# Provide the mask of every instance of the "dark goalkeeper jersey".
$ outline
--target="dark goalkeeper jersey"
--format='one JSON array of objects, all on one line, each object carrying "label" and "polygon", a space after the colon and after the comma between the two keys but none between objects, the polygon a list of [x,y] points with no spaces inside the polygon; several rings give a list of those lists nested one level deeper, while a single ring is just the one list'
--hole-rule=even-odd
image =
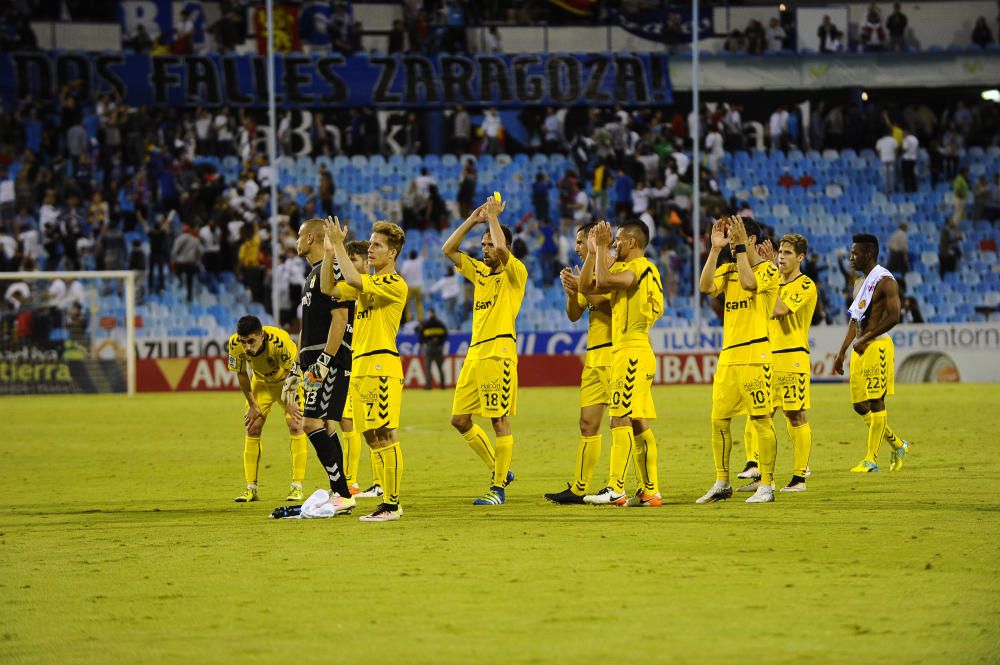
[{"label": "dark goalkeeper jersey", "polygon": [[[352,360],[353,321],[355,305],[354,301],[341,301],[322,293],[320,286],[320,274],[322,261],[315,264],[307,278],[303,292],[302,303],[302,326],[300,342],[300,365],[307,368],[325,348],[332,319],[331,312],[336,309],[346,309],[348,314],[347,326],[340,347],[334,357],[334,366],[350,371]],[[338,281],[343,279],[339,269],[335,263],[335,276]]]}]

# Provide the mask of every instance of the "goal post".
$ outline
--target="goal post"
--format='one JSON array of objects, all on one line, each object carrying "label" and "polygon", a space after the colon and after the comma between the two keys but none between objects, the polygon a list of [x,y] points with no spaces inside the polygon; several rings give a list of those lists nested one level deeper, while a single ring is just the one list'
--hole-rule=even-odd
[{"label": "goal post", "polygon": [[136,272],[125,270],[110,271],[48,271],[0,273],[0,395],[25,394],[121,393],[133,396],[136,390],[136,357],[135,334],[137,289]]}]

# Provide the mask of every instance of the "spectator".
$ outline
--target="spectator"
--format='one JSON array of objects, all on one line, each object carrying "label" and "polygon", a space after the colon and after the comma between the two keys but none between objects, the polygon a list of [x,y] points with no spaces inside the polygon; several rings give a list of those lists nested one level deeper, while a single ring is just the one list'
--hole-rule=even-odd
[{"label": "spectator", "polygon": [[171,260],[178,278],[183,280],[186,286],[188,303],[193,300],[194,278],[198,271],[202,252],[201,244],[194,230],[189,225],[184,224],[181,231],[175,239],[171,251]]},{"label": "spectator", "polygon": [[718,174],[724,155],[724,140],[718,126],[713,124],[705,138],[705,148],[707,155],[708,168],[713,175]]},{"label": "spectator", "polygon": [[464,318],[459,311],[463,289],[462,281],[453,266],[449,266],[447,274],[436,281],[430,288],[430,292],[439,298],[444,305],[446,317],[453,328],[459,328]]},{"label": "spectator", "polygon": [[484,35],[484,51],[487,53],[496,54],[503,53],[502,39],[497,27],[495,26],[490,26]]},{"label": "spectator", "polygon": [[612,202],[614,211],[616,217],[628,212],[632,207],[632,195],[635,184],[635,182],[631,177],[627,175],[623,169],[619,168],[613,183],[613,195]]},{"label": "spectator", "polygon": [[831,20],[829,15],[824,15],[820,26],[817,30],[817,36],[819,40],[819,52],[824,53],[832,52],[829,43],[837,29]]},{"label": "spectator", "polygon": [[723,48],[726,52],[733,53],[744,53],[747,49],[747,41],[745,35],[739,30],[735,29],[730,32],[725,41]]},{"label": "spectator", "polygon": [[916,136],[909,132],[906,132],[902,145],[902,153],[901,166],[903,186],[904,191],[908,193],[912,193],[916,191],[917,187],[916,174],[916,163],[920,143]]},{"label": "spectator", "polygon": [[387,52],[390,54],[405,52],[406,31],[403,22],[398,19],[393,20],[392,28],[389,34]]},{"label": "spectator", "polygon": [[293,322],[297,317],[297,309],[302,297],[303,287],[308,273],[308,263],[299,256],[294,248],[285,249],[284,260],[277,266],[272,277],[278,284],[279,320],[282,325],[287,325]]},{"label": "spectator", "polygon": [[835,27],[831,30],[831,38],[829,44],[829,51],[836,53],[845,52],[844,33]]},{"label": "spectator", "polygon": [[180,16],[180,20],[174,32],[174,36],[171,46],[171,52],[175,55],[191,55],[194,51],[194,44],[195,26],[189,9],[185,7],[181,11]]},{"label": "spectator", "polygon": [[[423,320],[424,311],[423,306],[423,290],[425,282],[425,258],[414,250],[410,250],[407,259],[403,260],[400,267],[400,272],[409,289],[405,306],[405,319],[419,321]],[[412,304],[415,311],[411,311]]]},{"label": "spectator", "polygon": [[432,370],[435,366],[438,371],[439,385],[442,389],[446,387],[446,380],[443,360],[444,346],[448,338],[448,329],[444,322],[437,318],[435,309],[428,309],[427,318],[422,321],[418,327],[418,334],[425,365],[425,389],[431,390],[433,386]]},{"label": "spectator", "polygon": [[886,268],[898,278],[910,270],[908,239],[908,224],[904,222],[899,224],[897,229],[888,239],[887,246],[889,253],[888,260]]},{"label": "spectator", "polygon": [[777,150],[784,150],[787,148],[788,134],[788,112],[783,105],[779,105],[771,115],[769,121],[769,130],[770,148],[772,151]]},{"label": "spectator", "polygon": [[958,222],[955,218],[951,218],[942,229],[940,234],[939,249],[939,266],[940,276],[943,278],[947,273],[956,271],[958,267],[958,263],[962,255],[961,246],[964,236],[958,227]]},{"label": "spectator", "polygon": [[865,21],[860,28],[861,45],[864,51],[881,51],[887,38],[882,23],[880,12],[874,2],[871,3],[867,12]]},{"label": "spectator", "polygon": [[783,50],[783,45],[786,35],[777,18],[771,18],[765,32],[766,51],[770,53],[776,53]]},{"label": "spectator", "polygon": [[333,7],[331,15],[327,23],[327,32],[331,45],[331,50],[347,54],[352,53],[351,38],[351,34],[353,22],[353,17],[347,12],[347,8],[344,2],[337,1],[332,3]]},{"label": "spectator", "polygon": [[532,186],[532,204],[535,217],[541,222],[546,221],[550,219],[550,214],[549,191],[552,186],[547,174],[543,171],[539,171],[536,175],[535,180]]},{"label": "spectator", "polygon": [[150,293],[162,293],[165,287],[165,274],[170,255],[167,246],[168,229],[170,221],[175,213],[171,212],[169,220],[161,214],[157,216],[148,232],[150,246],[148,280],[148,289]]},{"label": "spectator", "polygon": [[988,181],[985,175],[980,175],[973,188],[973,195],[972,220],[978,220],[983,219],[986,206],[990,199],[991,193],[991,189]]},{"label": "spectator", "polygon": [[429,174],[429,170],[425,167],[421,167],[420,174],[415,181],[417,189],[422,196],[426,198],[429,194],[430,187],[438,184],[434,177]]},{"label": "spectator", "polygon": [[452,120],[453,124],[452,133],[452,149],[454,153],[460,155],[468,152],[471,135],[471,120],[469,114],[462,105],[457,105]]},{"label": "spectator", "polygon": [[203,249],[202,260],[206,271],[212,275],[216,275],[222,270],[221,255],[221,251],[222,231],[217,221],[213,218],[208,224],[201,227],[198,234]]},{"label": "spectator", "polygon": [[906,15],[901,12],[900,3],[895,3],[893,13],[886,19],[886,27],[888,31],[889,39],[889,49],[895,51],[906,51],[905,38],[905,34],[908,23]]},{"label": "spectator", "polygon": [[562,123],[556,111],[553,107],[548,107],[545,118],[543,122],[543,139],[545,152],[549,154],[553,154],[561,149],[565,143],[563,135],[563,130]]},{"label": "spectator", "polygon": [[1000,174],[994,175],[994,182],[990,191],[990,196],[988,201],[984,208],[984,218],[990,221],[994,221],[1000,218]]},{"label": "spectator", "polygon": [[147,259],[140,240],[133,240],[128,260],[128,269],[134,273],[136,286],[140,293],[144,287],[146,279]]},{"label": "spectator", "polygon": [[954,179],[956,175],[956,171],[961,153],[964,148],[964,139],[962,135],[958,130],[956,123],[953,121],[949,121],[947,128],[942,137],[940,152],[943,160],[943,174],[945,179]]},{"label": "spectator", "polygon": [[486,110],[482,123],[479,130],[483,139],[483,144],[482,153],[494,155],[502,152],[503,130],[502,122],[496,108],[490,108]]},{"label": "spectator", "polygon": [[875,149],[879,156],[881,167],[884,193],[889,196],[895,191],[896,171],[896,160],[898,144],[891,132],[885,135],[878,140],[875,145]]},{"label": "spectator", "polygon": [[[238,250],[238,270],[242,283],[251,293],[254,300],[261,302],[263,298],[264,270],[261,260],[261,238],[253,224],[248,224],[243,226],[241,233],[241,243]],[[198,258],[201,258],[201,247],[199,242],[198,249]]]},{"label": "spectator", "polygon": [[925,322],[924,318],[921,312],[918,304],[915,298],[911,296],[906,296],[902,298],[901,306],[900,319],[900,323],[908,323],[921,324]]},{"label": "spectator", "polygon": [[477,179],[478,175],[473,161],[469,159],[463,165],[462,175],[456,198],[460,219],[466,219],[471,213],[476,196],[478,183]]},{"label": "spectator", "polygon": [[466,24],[465,15],[461,3],[457,0],[445,0],[443,9],[447,28],[443,46],[446,52],[457,53],[468,53],[466,34]]},{"label": "spectator", "polygon": [[750,20],[744,32],[747,42],[747,50],[750,55],[758,55],[764,52],[766,45],[766,41],[765,32],[762,24],[756,20]]},{"label": "spectator", "polygon": [[971,37],[971,41],[982,49],[986,48],[993,43],[993,36],[987,23],[985,17],[981,16],[976,21]]},{"label": "spectator", "polygon": [[966,208],[969,191],[968,180],[968,170],[962,167],[953,182],[953,202],[954,210],[952,219],[957,223],[963,221],[966,217]]}]

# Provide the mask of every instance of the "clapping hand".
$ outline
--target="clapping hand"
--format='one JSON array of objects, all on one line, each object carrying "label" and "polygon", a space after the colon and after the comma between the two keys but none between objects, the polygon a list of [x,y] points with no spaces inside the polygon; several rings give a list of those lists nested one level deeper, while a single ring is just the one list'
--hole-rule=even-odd
[{"label": "clapping hand", "polygon": [[720,249],[726,246],[729,242],[729,238],[727,234],[728,228],[726,219],[718,219],[712,227],[711,238],[711,246],[716,249]]},{"label": "clapping hand", "polygon": [[346,223],[341,225],[338,217],[328,217],[324,226],[325,234],[325,241],[324,246],[327,247],[327,240],[330,244],[330,249],[339,244],[343,244],[349,230]]}]

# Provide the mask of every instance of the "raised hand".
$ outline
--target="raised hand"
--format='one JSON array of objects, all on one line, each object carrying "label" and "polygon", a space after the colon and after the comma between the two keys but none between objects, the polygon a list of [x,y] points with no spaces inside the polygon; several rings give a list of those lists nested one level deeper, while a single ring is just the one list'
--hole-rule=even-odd
[{"label": "raised hand", "polygon": [[479,224],[487,221],[486,204],[484,204],[474,209],[466,220],[466,223]]},{"label": "raised hand", "polygon": [[567,295],[572,296],[576,295],[578,292],[578,273],[576,273],[568,267],[565,267],[560,273],[560,278],[563,288]]},{"label": "raised hand", "polygon": [[724,218],[716,221],[712,228],[710,239],[711,239],[711,246],[716,249],[720,249],[724,247],[730,242],[727,233],[728,227],[726,219]]},{"label": "raised hand", "polygon": [[331,247],[344,242],[348,232],[348,228],[347,224],[341,225],[338,217],[328,217],[324,226],[325,234],[325,241],[324,245],[326,248],[326,241],[330,241]]},{"label": "raised hand", "polygon": [[600,221],[594,228],[596,232],[596,239],[599,246],[609,246],[611,243],[613,238],[610,225],[605,221]]},{"label": "raised hand", "polygon": [[484,205],[485,211],[487,218],[498,218],[500,214],[506,209],[506,202],[502,202],[491,196],[489,197]]},{"label": "raised hand", "polygon": [[777,257],[770,239],[766,239],[757,245],[756,250],[761,259],[775,263]]},{"label": "raised hand", "polygon": [[744,224],[742,218],[737,215],[735,215],[729,218],[729,232],[731,241],[736,244],[746,244],[747,240],[747,236]]},{"label": "raised hand", "polygon": [[597,227],[595,226],[589,230],[587,240],[587,245],[588,253],[592,255],[596,255],[597,249]]}]

